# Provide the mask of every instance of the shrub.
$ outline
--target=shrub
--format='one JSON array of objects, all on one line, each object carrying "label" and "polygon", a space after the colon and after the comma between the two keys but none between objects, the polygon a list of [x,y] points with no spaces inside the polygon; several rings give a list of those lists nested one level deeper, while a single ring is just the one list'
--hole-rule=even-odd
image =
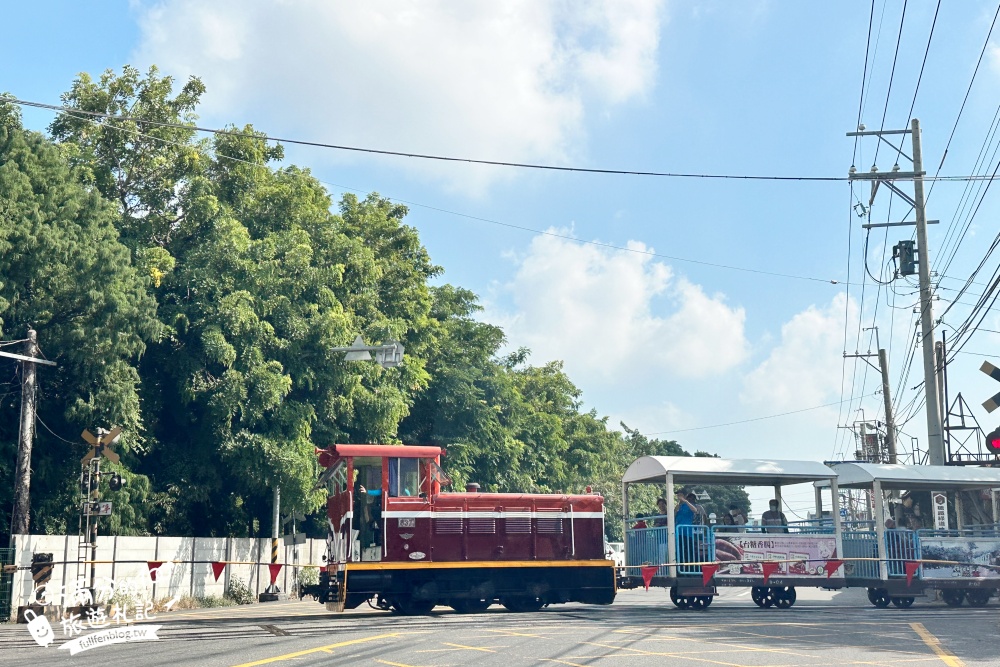
[{"label": "shrub", "polygon": [[251,604],[255,602],[255,597],[248,584],[238,577],[233,576],[230,579],[229,585],[224,596],[236,604]]}]

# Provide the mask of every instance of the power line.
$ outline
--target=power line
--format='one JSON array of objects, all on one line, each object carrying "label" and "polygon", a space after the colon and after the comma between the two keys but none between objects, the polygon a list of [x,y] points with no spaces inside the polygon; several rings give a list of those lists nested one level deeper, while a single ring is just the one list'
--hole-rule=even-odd
[{"label": "power line", "polygon": [[[468,219],[527,232],[571,241],[580,244],[591,245],[608,249],[659,258],[674,261],[763,275],[839,285],[847,285],[845,281],[741,267],[669,255],[646,250],[597,241],[582,240],[569,235],[517,225],[479,216],[458,212],[434,206],[397,198],[387,197],[393,201],[404,204]],[[183,145],[178,142],[146,134],[139,131],[108,124],[103,120],[97,120],[98,124],[112,130],[129,133],[163,143],[174,145]],[[340,189],[360,193],[368,191],[323,180],[313,177],[317,182]],[[257,167],[263,166],[258,163],[229,155],[216,153],[217,157]],[[72,116],[77,111],[60,107],[57,112]],[[244,135],[261,140],[264,137],[253,135]]]},{"label": "power line", "polygon": [[[251,133],[199,126],[192,124],[175,123],[135,118],[130,116],[111,114],[23,100],[15,97],[0,95],[0,102],[50,110],[71,115],[84,115],[106,121],[110,120],[208,133],[219,135],[345,151],[429,160],[564,172],[616,175],[718,180],[773,181],[800,182],[846,182],[850,177],[728,174],[673,172],[596,168],[502,161],[418,153],[333,144],[316,141],[276,137],[261,133]],[[976,176],[937,176],[923,180],[961,181],[980,179]]]},{"label": "power line", "polygon": [[[819,409],[841,404],[853,400],[853,398],[811,407],[770,415],[732,422],[689,428],[645,433],[646,436],[653,435],[658,435],[668,433],[678,433],[710,429],[753,422],[786,416]],[[860,396],[856,398],[865,398],[868,396]],[[871,394],[872,397],[877,394]]]},{"label": "power line", "polygon": [[202,132],[218,135],[253,139],[336,150],[428,160],[554,171],[615,175],[728,180],[832,182],[847,181],[847,177],[762,175],[716,174],[648,171],[551,165],[547,164],[514,162],[418,153],[333,144],[315,141],[275,137],[268,135],[205,127],[189,124],[156,121],[28,101],[8,96],[0,96],[0,101],[19,105],[45,109],[71,114],[81,114],[104,120],[113,120]]},{"label": "power line", "polygon": [[[880,130],[884,130],[885,121],[889,102],[891,95],[891,91],[894,78],[894,74],[897,62],[903,27],[905,19],[907,4],[907,0],[904,0],[901,16],[900,24],[897,37],[897,41],[887,91],[886,100],[883,113]],[[872,164],[877,163],[878,151],[881,143],[877,143],[875,154]]]}]

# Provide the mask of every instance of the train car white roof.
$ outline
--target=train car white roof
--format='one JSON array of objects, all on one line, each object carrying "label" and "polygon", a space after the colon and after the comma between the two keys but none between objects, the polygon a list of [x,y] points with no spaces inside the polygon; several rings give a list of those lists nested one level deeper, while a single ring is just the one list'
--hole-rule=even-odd
[{"label": "train car white roof", "polygon": [[646,456],[635,460],[628,468],[623,478],[623,483],[664,482],[667,471],[671,473],[676,484],[701,483],[711,483],[756,486],[769,486],[793,484],[835,478],[836,473],[820,462],[761,459],[726,459],[710,457],[678,457]]},{"label": "train car white roof", "polygon": [[848,487],[855,488],[871,487],[872,483],[877,480],[881,483],[883,489],[928,490],[944,491],[953,489],[1000,488],[1000,468],[987,468],[967,466],[944,466],[832,462],[828,464],[837,474],[838,485],[842,488]]}]

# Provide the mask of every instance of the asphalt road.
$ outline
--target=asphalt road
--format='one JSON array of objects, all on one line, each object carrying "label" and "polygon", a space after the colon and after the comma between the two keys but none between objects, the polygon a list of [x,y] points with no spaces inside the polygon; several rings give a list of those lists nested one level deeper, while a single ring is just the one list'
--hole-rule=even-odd
[{"label": "asphalt road", "polygon": [[800,588],[797,605],[787,610],[756,608],[745,589],[724,590],[708,611],[677,611],[662,590],[622,591],[613,606],[558,605],[530,614],[513,614],[497,606],[479,615],[460,615],[441,607],[428,617],[402,617],[365,608],[342,614],[328,613],[318,602],[297,601],[203,610],[174,611],[135,625],[137,629],[159,624],[158,640],[99,646],[73,656],[58,647],[70,640],[57,623],[54,643],[44,648],[37,645],[24,625],[0,625],[0,665],[31,665],[101,664],[146,667],[173,665],[201,665],[212,667],[359,665],[402,667],[446,667],[470,664],[501,667],[568,665],[572,666],[721,665],[736,667],[848,665],[1000,665],[1000,615],[995,604],[986,608],[952,608],[920,598],[911,609],[874,609],[861,591],[829,592]]}]

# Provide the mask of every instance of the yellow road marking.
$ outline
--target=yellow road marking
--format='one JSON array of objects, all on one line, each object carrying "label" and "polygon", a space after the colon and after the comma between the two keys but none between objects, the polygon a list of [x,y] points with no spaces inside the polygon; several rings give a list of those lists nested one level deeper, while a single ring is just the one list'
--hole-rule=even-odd
[{"label": "yellow road marking", "polygon": [[496,651],[489,648],[483,647],[475,647],[453,643],[443,642],[444,646],[451,646],[459,649],[470,650],[474,650],[478,651],[495,653]]},{"label": "yellow road marking", "polygon": [[387,634],[382,634],[369,637],[350,640],[311,649],[304,650],[273,657],[237,665],[234,667],[253,667],[260,665],[289,660],[306,655],[319,652],[323,652],[332,653],[331,649],[383,639],[396,637],[402,634],[411,634],[409,633],[391,633]]},{"label": "yellow road marking", "polygon": [[543,658],[540,660],[558,663],[571,666],[572,667],[586,667],[578,663],[575,663],[564,660],[549,658]]},{"label": "yellow road marking", "polygon": [[942,646],[939,640],[933,635],[920,623],[909,623],[910,627],[917,633],[925,644],[933,650],[940,660],[950,667],[964,667],[964,662],[955,656]]},{"label": "yellow road marking", "polygon": [[503,636],[515,636],[536,638],[545,639],[549,638],[541,635],[534,634],[522,633],[506,630],[499,630],[487,629],[488,632],[500,634]]},{"label": "yellow road marking", "polygon": [[416,666],[409,665],[402,663],[393,662],[380,659],[376,659],[376,662],[393,667],[414,667]]}]

